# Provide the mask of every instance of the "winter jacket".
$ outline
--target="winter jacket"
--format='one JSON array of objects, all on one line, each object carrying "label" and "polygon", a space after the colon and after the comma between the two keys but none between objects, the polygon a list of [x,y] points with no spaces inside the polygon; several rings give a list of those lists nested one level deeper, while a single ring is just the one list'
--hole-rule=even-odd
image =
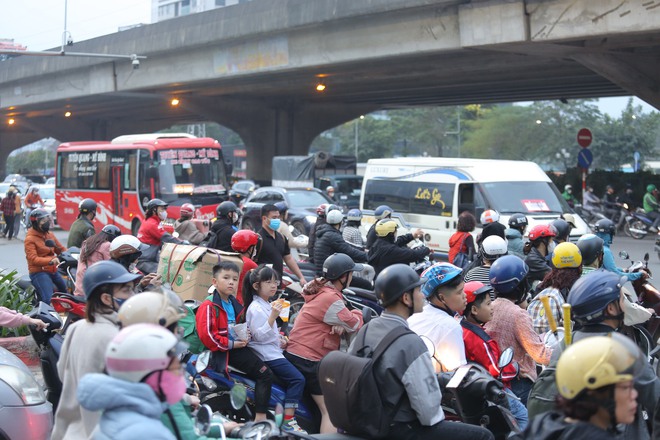
[{"label": "winter jacket", "polygon": [[519,230],[511,228],[507,228],[505,231],[505,236],[507,243],[508,253],[511,255],[515,255],[519,257],[524,260],[525,256],[523,252],[524,244],[523,237]]},{"label": "winter jacket", "polygon": [[153,246],[161,246],[163,236],[167,233],[163,227],[160,218],[156,215],[152,215],[143,222],[138,232],[137,237],[141,242]]},{"label": "winter jacket", "polygon": [[95,440],[143,440],[147,439],[176,440],[175,436],[161,421],[160,416],[167,408],[167,404],[160,401],[156,394],[149,385],[122,380],[103,374],[94,373],[86,375],[81,379],[78,389],[78,398],[80,405],[90,411],[102,411],[98,427],[91,438]]},{"label": "winter jacket", "polygon": [[205,236],[197,227],[193,221],[187,220],[181,221],[176,219],[175,224],[175,230],[179,235],[179,240],[186,240],[195,245],[199,244],[205,237]]},{"label": "winter jacket", "polygon": [[30,324],[30,317],[22,314],[16,311],[9,309],[5,307],[0,307],[0,327],[14,328]]},{"label": "winter jacket", "polygon": [[505,235],[506,226],[498,222],[491,222],[493,223],[488,223],[484,225],[481,233],[478,238],[477,243],[479,246],[483,241],[483,240],[489,236],[494,235],[498,236],[504,239]]},{"label": "winter jacket", "polygon": [[[213,295],[213,300],[207,299],[202,303],[196,313],[196,327],[200,339],[206,348],[214,352],[219,352],[223,354],[219,359],[219,365],[213,366],[225,371],[229,362],[229,351],[233,348],[234,342],[229,335],[229,324],[227,314],[221,304],[221,297],[216,290]],[[229,299],[234,309],[237,322],[245,309],[232,294]]]},{"label": "winter jacket", "polygon": [[[51,440],[67,440],[88,439],[98,423],[101,413],[96,410],[92,411],[83,408],[78,404],[77,395],[78,385],[82,377],[89,373],[102,373],[105,368],[105,350],[112,339],[119,331],[117,313],[113,312],[109,314],[97,314],[95,324],[83,319],[70,326],[63,344],[57,367],[58,373],[62,383],[62,391],[58,407],[55,416],[55,424]],[[117,394],[114,390],[110,394]]]},{"label": "winter jacket", "polygon": [[316,231],[315,251],[314,249],[316,272],[320,277],[323,273],[323,264],[328,257],[335,253],[343,253],[352,258],[355,263],[367,262],[367,253],[349,244],[344,240],[341,232],[333,226],[326,223],[320,226]]},{"label": "winter jacket", "polygon": [[660,209],[660,204],[656,198],[652,193],[647,193],[644,195],[643,200],[643,208],[646,213],[649,213],[657,210]]},{"label": "winter jacket", "polygon": [[[384,353],[378,363],[374,374],[380,388],[387,391],[380,396],[389,407],[394,407],[401,401],[398,411],[393,417],[392,422],[412,422],[417,420],[422,426],[430,426],[440,422],[444,419],[444,413],[441,406],[441,393],[432,363],[425,345],[419,336],[412,332],[402,336],[392,343]],[[360,330],[349,348],[349,353],[355,354],[366,345],[374,351],[380,341],[384,339],[389,332],[400,326],[408,326],[406,320],[399,316],[384,311],[380,317],[375,319]]]},{"label": "winter jacket", "polygon": [[450,237],[449,242],[450,249],[449,247],[448,261],[453,264],[457,254],[462,253],[466,254],[470,256],[474,255],[475,251],[474,240],[472,236],[469,232],[456,232]]},{"label": "winter jacket", "polygon": [[172,420],[173,420],[180,435],[181,440],[206,440],[214,437],[199,435],[195,433],[191,407],[183,398],[182,400],[169,407],[169,411],[162,414],[160,419],[163,424],[176,436]]},{"label": "winter jacket", "polygon": [[575,423],[570,423],[566,421],[566,417],[560,412],[551,411],[542,414],[530,420],[529,424],[523,432],[511,437],[515,440],[598,440],[619,439],[622,437],[601,429],[590,423],[580,421]]},{"label": "winter jacket", "polygon": [[359,310],[350,310],[346,307],[341,293],[330,284],[324,285],[315,280],[306,284],[303,290],[303,298],[305,302],[296,318],[294,326],[289,336],[289,341],[286,351],[300,357],[313,361],[319,361],[331,351],[340,349],[340,335],[331,332],[333,326],[341,326],[349,333],[355,333],[363,325],[362,314]]},{"label": "winter jacket", "polygon": [[[38,231],[34,228],[30,228],[27,232],[24,244],[25,255],[27,260],[29,273],[32,274],[42,272],[54,273],[57,272],[57,265],[49,265],[50,261],[57,255],[59,255],[67,249],[63,246],[52,232],[45,233]],[[52,240],[56,243],[54,248],[46,246],[46,240]]]},{"label": "winter jacket", "polygon": [[[498,378],[500,374],[498,363],[501,352],[498,343],[487,334],[483,327],[463,319],[460,323],[463,330],[463,337],[466,359],[471,362],[475,362],[485,367],[493,377]],[[512,363],[503,368],[501,380],[508,387],[511,380],[517,376],[516,366]]]},{"label": "winter jacket", "polygon": [[551,271],[551,268],[548,264],[546,259],[540,253],[536,247],[532,247],[530,251],[525,258],[525,262],[529,268],[528,278],[530,282],[537,281],[535,280],[542,281],[547,274]]},{"label": "winter jacket", "polygon": [[82,242],[96,233],[93,223],[85,216],[81,215],[78,219],[75,220],[71,226],[68,237],[67,247],[82,247]]},{"label": "winter jacket", "polygon": [[110,248],[111,242],[106,241],[99,246],[87,259],[87,264],[79,260],[77,267],[75,288],[74,295],[80,296],[84,296],[83,283],[83,277],[88,267],[99,261],[110,260]]},{"label": "winter jacket", "polygon": [[[391,265],[399,263],[406,264],[421,261],[426,255],[430,254],[431,250],[424,246],[414,249],[404,246],[413,239],[411,234],[407,234],[397,239],[396,243],[387,238],[378,238],[369,250],[368,257],[368,263],[375,268],[376,277],[382,270]],[[408,236],[411,238],[402,245],[398,245],[400,239]]]},{"label": "winter jacket", "polygon": [[43,200],[39,194],[32,192],[30,192],[26,195],[25,200],[25,206],[29,208],[32,208],[37,206],[41,206],[45,205]]},{"label": "winter jacket", "polygon": [[222,251],[229,252],[234,252],[231,246],[231,240],[233,236],[236,231],[236,229],[228,218],[219,218],[212,224],[211,229],[217,236],[216,244],[215,248]]},{"label": "winter jacket", "polygon": [[308,262],[314,262],[314,252],[316,237],[316,232],[321,225],[326,224],[325,216],[324,218],[318,217],[316,221],[312,227],[311,226],[310,233],[308,243]]}]

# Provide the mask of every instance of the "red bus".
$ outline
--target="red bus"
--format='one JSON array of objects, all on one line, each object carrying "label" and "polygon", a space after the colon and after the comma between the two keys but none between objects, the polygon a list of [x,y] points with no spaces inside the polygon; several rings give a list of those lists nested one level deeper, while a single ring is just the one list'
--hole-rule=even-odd
[{"label": "red bus", "polygon": [[99,141],[62,143],[58,148],[56,162],[56,199],[57,223],[67,231],[78,215],[78,204],[82,199],[91,198],[97,201],[98,207],[95,222],[97,231],[107,224],[115,224],[125,233],[136,234],[144,218],[146,203],[153,198],[159,198],[170,204],[167,218],[174,219],[179,218],[179,208],[184,203],[191,203],[196,207],[195,218],[200,219],[211,219],[215,217],[215,208],[220,202],[227,200],[228,190],[227,175],[232,172],[224,160],[219,142],[210,138],[199,138],[186,134],[167,133],[120,136],[109,142]]}]

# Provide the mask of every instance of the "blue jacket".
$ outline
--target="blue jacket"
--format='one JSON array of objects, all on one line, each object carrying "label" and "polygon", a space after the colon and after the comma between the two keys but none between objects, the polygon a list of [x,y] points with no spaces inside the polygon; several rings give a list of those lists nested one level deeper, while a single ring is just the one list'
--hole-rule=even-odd
[{"label": "blue jacket", "polygon": [[507,240],[508,253],[512,255],[518,256],[524,260],[525,256],[523,252],[524,244],[523,237],[521,233],[516,229],[510,228],[505,229],[505,237]]},{"label": "blue jacket", "polygon": [[625,276],[628,281],[633,281],[639,279],[643,274],[642,272],[628,273],[617,267],[613,256],[608,243],[606,240],[603,250],[603,268],[616,274],[621,276]]},{"label": "blue jacket", "polygon": [[85,375],[79,383],[77,394],[81,406],[90,411],[103,411],[99,424],[92,436],[95,440],[176,440],[176,438],[161,422],[160,417],[167,407],[166,403],[160,401],[153,390],[146,383],[134,383],[114,378],[103,374],[94,373]]}]

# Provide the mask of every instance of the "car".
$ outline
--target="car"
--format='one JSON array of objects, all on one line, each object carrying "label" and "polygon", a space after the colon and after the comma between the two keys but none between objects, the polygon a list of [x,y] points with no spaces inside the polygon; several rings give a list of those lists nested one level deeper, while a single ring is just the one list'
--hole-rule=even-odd
[{"label": "car", "polygon": [[0,437],[4,440],[44,440],[50,438],[53,425],[53,411],[51,403],[47,401],[43,388],[37,381],[28,367],[16,356],[4,348],[0,347]]},{"label": "car", "polygon": [[258,187],[254,181],[250,180],[239,180],[233,184],[229,192],[229,197],[235,204],[239,205],[246,200],[249,195]]},{"label": "car", "polygon": [[27,180],[23,175],[17,174],[10,174],[5,177],[4,182],[10,182],[19,181],[26,182],[27,185]]},{"label": "car", "polygon": [[45,184],[50,185],[55,185],[55,177],[49,177],[45,182]]},{"label": "car", "polygon": [[309,187],[297,188],[261,187],[254,191],[248,198],[243,207],[243,213],[241,225],[243,229],[257,230],[261,228],[261,207],[266,204],[273,204],[284,201],[288,207],[288,213],[285,221],[295,229],[291,232],[295,236],[302,234],[309,236],[310,229],[315,223],[317,218],[316,209],[319,205],[333,203],[329,197],[318,189]]},{"label": "car", "polygon": [[25,195],[26,192],[28,188],[28,183],[25,181],[12,181],[10,182],[4,182],[0,183],[0,197],[4,197],[10,185],[13,185],[17,187],[19,191],[21,196]]},{"label": "car", "polygon": [[355,175],[346,174],[342,175],[329,175],[318,178],[315,186],[321,190],[325,191],[328,186],[332,186],[335,191],[335,203],[342,207],[346,211],[355,208],[359,208],[361,189],[362,188],[363,176]]}]

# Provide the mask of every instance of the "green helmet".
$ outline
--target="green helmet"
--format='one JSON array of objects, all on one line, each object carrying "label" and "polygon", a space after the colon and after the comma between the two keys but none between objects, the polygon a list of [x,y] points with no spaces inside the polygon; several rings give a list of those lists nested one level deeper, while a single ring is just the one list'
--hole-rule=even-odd
[{"label": "green helmet", "polygon": [[646,191],[650,193],[651,192],[655,191],[657,189],[655,185],[654,184],[650,184],[646,187]]}]

